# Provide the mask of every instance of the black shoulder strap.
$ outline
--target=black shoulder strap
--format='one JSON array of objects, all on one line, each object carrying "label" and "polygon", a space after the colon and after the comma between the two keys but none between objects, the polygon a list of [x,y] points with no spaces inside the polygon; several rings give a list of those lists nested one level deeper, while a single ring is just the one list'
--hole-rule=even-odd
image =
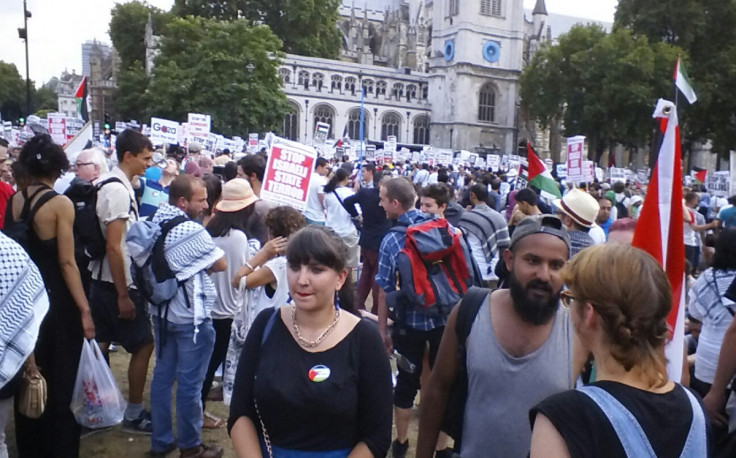
[{"label": "black shoulder strap", "polygon": [[[40,208],[46,203],[54,197],[58,195],[55,191],[51,190],[41,196],[35,204],[29,214],[28,219],[29,222],[32,222],[35,215]],[[34,195],[38,193],[37,191]]]},{"label": "black shoulder strap", "polygon": [[29,222],[32,218],[31,216],[29,219],[29,214],[31,210],[31,203],[39,193],[47,189],[51,189],[47,186],[42,184],[30,197],[28,196],[27,189],[22,190],[22,194],[24,199],[24,203],[18,220]]},{"label": "black shoulder strap", "polygon": [[456,325],[455,329],[459,345],[464,347],[470,332],[473,323],[486,298],[493,291],[487,288],[475,287],[470,287],[461,301],[456,318]]},{"label": "black shoulder strap", "polygon": [[183,215],[180,215],[160,223],[161,229],[161,233],[160,238],[164,239],[171,229],[180,224],[184,222],[189,221],[189,218]]},{"label": "black shoulder strap", "polygon": [[[105,185],[111,183],[115,183],[115,182],[119,183],[124,186],[125,186],[123,182],[119,177],[112,176],[96,184],[98,191]],[[132,197],[130,200],[130,206],[129,210],[136,214],[136,217],[138,217],[138,212],[134,205],[134,201]],[[126,189],[127,192],[127,186]]]},{"label": "black shoulder strap", "polygon": [[273,312],[269,318],[264,328],[263,333],[261,339],[261,347],[264,344],[272,329],[277,317],[279,314],[279,308],[274,307]]}]

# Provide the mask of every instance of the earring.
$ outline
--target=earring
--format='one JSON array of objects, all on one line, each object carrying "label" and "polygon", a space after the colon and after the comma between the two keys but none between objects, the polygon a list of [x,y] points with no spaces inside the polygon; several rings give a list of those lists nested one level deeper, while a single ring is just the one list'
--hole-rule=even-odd
[{"label": "earring", "polygon": [[339,309],[340,305],[339,296],[339,290],[336,290],[335,293],[334,303],[335,309]]}]

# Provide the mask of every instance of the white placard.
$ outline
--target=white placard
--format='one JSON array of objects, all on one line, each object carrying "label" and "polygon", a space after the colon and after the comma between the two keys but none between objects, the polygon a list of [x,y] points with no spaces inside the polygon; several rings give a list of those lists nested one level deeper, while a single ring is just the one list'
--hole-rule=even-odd
[{"label": "white placard", "polygon": [[317,157],[317,153],[314,148],[284,139],[276,137],[270,148],[260,198],[289,206],[301,211],[305,209],[310,188],[309,184]]},{"label": "white placard", "polygon": [[567,181],[580,182],[584,181],[583,172],[584,143],[585,139],[584,135],[567,138]]},{"label": "white placard", "polygon": [[595,177],[594,168],[594,161],[582,161],[583,178],[583,182],[589,183],[593,182]]},{"label": "white placard", "polygon": [[500,159],[501,159],[499,155],[491,154],[490,154],[486,157],[489,168],[494,172],[498,172],[500,167]]},{"label": "white placard", "polygon": [[189,134],[193,136],[199,136],[206,137],[210,133],[211,129],[211,116],[206,114],[192,113],[188,113]]},{"label": "white placard", "polygon": [[611,183],[621,182],[626,183],[626,169],[622,168],[611,167],[609,170]]},{"label": "white placard", "polygon": [[152,117],[151,120],[151,141],[155,144],[176,144],[179,140],[179,136],[180,126],[178,122],[162,118]]},{"label": "white placard", "polygon": [[47,117],[48,127],[48,131],[54,142],[60,145],[64,145],[67,141],[66,128],[66,115],[63,113],[48,113]]}]

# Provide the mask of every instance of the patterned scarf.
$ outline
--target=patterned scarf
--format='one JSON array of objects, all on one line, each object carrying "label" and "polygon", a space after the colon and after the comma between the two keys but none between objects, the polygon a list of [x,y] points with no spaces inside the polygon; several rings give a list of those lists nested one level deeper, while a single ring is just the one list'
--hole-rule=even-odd
[{"label": "patterned scarf", "polygon": [[21,246],[0,232],[0,388],[15,376],[34,349],[38,337],[40,325],[49,309],[49,301],[43,280],[38,269]]},{"label": "patterned scarf", "polygon": [[[210,310],[216,299],[217,293],[214,283],[204,271],[225,255],[223,250],[216,246],[212,238],[202,225],[194,221],[187,221],[174,227],[168,234],[165,241],[164,250],[166,259],[172,271],[179,281],[187,281],[184,285],[189,296],[193,310],[195,330],[194,341],[199,331],[198,326],[201,322],[210,317]],[[158,223],[186,214],[178,208],[165,203],[156,212],[152,221]]]}]

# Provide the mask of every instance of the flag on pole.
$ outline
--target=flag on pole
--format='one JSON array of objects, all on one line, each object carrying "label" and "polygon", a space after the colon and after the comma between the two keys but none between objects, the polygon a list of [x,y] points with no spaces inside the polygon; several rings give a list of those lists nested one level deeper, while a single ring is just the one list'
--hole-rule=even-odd
[{"label": "flag on pole", "polygon": [[691,173],[693,178],[701,184],[705,184],[705,182],[707,178],[707,169],[703,169],[695,168]]},{"label": "flag on pole", "polygon": [[633,246],[643,249],[655,258],[665,270],[671,286],[673,304],[666,321],[670,338],[665,348],[668,376],[670,380],[680,382],[683,362],[685,293],[684,288],[685,271],[684,232],[684,218],[682,196],[681,146],[676,107],[672,102],[660,99],[657,104],[653,117],[661,119],[661,128],[664,133],[657,160],[652,173],[647,193],[634,234]]},{"label": "flag on pole", "polygon": [[690,104],[692,104],[697,101],[697,97],[693,89],[688,76],[682,63],[680,58],[678,57],[675,67],[673,78],[675,82],[676,87],[681,91],[686,98]]},{"label": "flag on pole", "polygon": [[529,184],[540,190],[544,197],[551,199],[560,199],[562,196],[559,188],[556,182],[529,142],[527,141],[528,178]]},{"label": "flag on pole", "polygon": [[75,93],[75,97],[77,105],[77,111],[79,115],[80,119],[82,119],[86,122],[89,121],[89,102],[86,77],[84,75]]}]

